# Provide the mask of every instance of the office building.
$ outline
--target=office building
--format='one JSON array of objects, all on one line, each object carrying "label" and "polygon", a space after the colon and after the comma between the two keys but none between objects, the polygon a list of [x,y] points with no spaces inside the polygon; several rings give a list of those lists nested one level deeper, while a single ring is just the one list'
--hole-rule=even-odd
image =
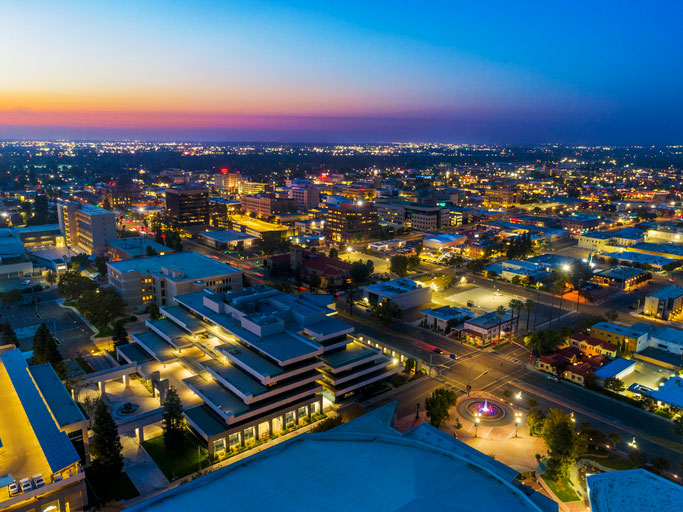
[{"label": "office building", "polygon": [[[327,432],[300,436],[133,506],[130,512],[163,512],[196,509],[216,509],[216,496],[230,495],[231,507],[242,510],[293,510],[305,503],[340,512],[370,510],[379,512],[422,511],[431,510],[485,512],[492,510],[491,500],[496,500],[493,509],[509,512],[558,512],[558,503],[516,482],[517,471],[470,447],[426,422],[403,434],[393,427],[396,403],[390,403]],[[455,474],[458,482],[457,498],[444,490],[452,487]],[[282,475],[297,475],[296,485]]]},{"label": "office building", "polygon": [[464,324],[463,334],[468,342],[474,343],[478,345],[487,345],[498,342],[498,340],[502,341],[517,332],[518,328],[519,318],[507,312],[500,317],[495,311],[487,313],[475,318],[467,320]]},{"label": "office building", "polygon": [[590,328],[590,336],[602,340],[607,341],[616,345],[629,352],[637,352],[649,346],[648,342],[650,333],[608,322],[599,322]]},{"label": "office building", "polygon": [[371,204],[367,203],[361,204],[339,204],[334,206],[330,205],[325,216],[325,223],[324,234],[327,239],[336,242],[354,242],[376,237],[379,232],[379,228],[377,212]]},{"label": "office building", "polygon": [[246,213],[254,214],[264,218],[279,214],[296,212],[297,206],[296,200],[287,197],[273,192],[267,193],[262,193],[252,196],[243,196],[240,198],[241,206],[241,210]]},{"label": "office building", "polygon": [[238,188],[242,180],[242,175],[238,172],[230,172],[226,169],[221,169],[221,173],[214,174],[213,179],[214,186],[220,193],[229,192],[235,192]]},{"label": "office building", "polygon": [[432,290],[429,286],[423,287],[413,280],[406,278],[401,278],[390,281],[378,283],[362,287],[363,297],[369,304],[375,304],[386,301],[391,302],[403,310],[422,306],[430,302]]},{"label": "office building", "polygon": [[242,289],[242,271],[236,268],[195,252],[190,251],[163,255],[109,262],[107,264],[109,282],[129,306],[133,307],[155,303],[159,306],[174,304],[174,298],[178,295],[199,291],[205,288],[219,292]]},{"label": "office building", "polygon": [[288,197],[296,201],[297,208],[301,211],[305,211],[319,207],[320,199],[320,192],[317,187],[307,186],[305,187],[296,187],[288,188],[287,191]]},{"label": "office building", "polygon": [[175,226],[182,227],[196,225],[209,225],[209,205],[208,201],[209,193],[208,189],[199,187],[186,186],[166,189],[166,207],[169,220]]},{"label": "office building", "polygon": [[406,203],[377,203],[376,206],[379,221],[394,224],[401,225],[422,231],[430,231],[449,226],[451,223],[451,215],[450,210],[437,206]]},{"label": "office building", "polygon": [[[0,397],[3,409],[0,420],[0,509],[15,512],[61,512],[85,510],[88,502],[85,479],[76,445],[87,454],[87,436],[88,422],[50,365],[44,364],[28,367],[24,354],[13,345],[0,346]],[[28,485],[28,489],[13,495],[9,495],[9,484],[22,482]],[[44,485],[36,486],[42,478]]]},{"label": "office building", "polygon": [[107,254],[110,261],[115,261],[134,258],[169,254],[174,252],[172,249],[151,239],[142,236],[138,237],[131,237],[107,241]]},{"label": "office building", "polygon": [[680,314],[683,310],[683,288],[673,285],[669,285],[654,292],[646,296],[644,305],[643,314],[657,318],[667,320]]},{"label": "office building", "polygon": [[130,206],[138,200],[140,196],[140,191],[136,184],[126,184],[108,183],[101,187],[102,199],[103,203],[108,202],[110,208],[120,210]]},{"label": "office building", "polygon": [[243,181],[238,183],[238,192],[240,196],[245,195],[252,195],[257,194],[261,192],[266,192],[274,190],[270,183],[262,182]]},{"label": "office building", "polygon": [[593,273],[592,281],[602,286],[614,287],[626,291],[632,290],[645,285],[652,277],[651,273],[638,268],[625,266],[615,266],[601,270],[595,270]]},{"label": "office building", "polygon": [[202,403],[185,410],[186,419],[194,431],[205,440],[212,455],[252,445],[256,440],[267,439],[320,414],[330,403],[341,401],[366,386],[396,374],[402,367],[390,357],[349,337],[353,327],[335,318],[331,296],[307,294],[287,294],[262,285],[225,293],[217,293],[207,290],[175,297],[177,305],[160,308],[166,317],[163,321],[148,322],[151,331],[133,335],[134,342],[167,365],[181,357],[180,347],[191,343],[196,349],[182,348],[182,357],[195,375],[182,380],[182,384],[200,398]]},{"label": "office building", "polygon": [[234,200],[218,197],[213,197],[209,199],[210,219],[210,225],[220,229],[233,229],[232,224],[232,216],[240,214],[241,208],[241,204],[239,200]]},{"label": "office building", "polygon": [[94,205],[71,202],[58,203],[57,209],[59,225],[67,245],[71,247],[72,252],[84,252],[89,255],[96,254],[103,254],[106,250],[107,241],[117,239],[115,213]]},{"label": "office building", "polygon": [[517,189],[504,187],[500,188],[489,189],[485,191],[485,205],[491,207],[501,207],[505,208],[515,206],[521,203],[521,194]]}]

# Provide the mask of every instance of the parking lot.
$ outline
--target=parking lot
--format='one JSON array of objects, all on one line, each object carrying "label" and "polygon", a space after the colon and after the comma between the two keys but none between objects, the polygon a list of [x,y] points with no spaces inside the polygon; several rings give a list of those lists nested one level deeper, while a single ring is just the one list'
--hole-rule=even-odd
[{"label": "parking lot", "polygon": [[19,338],[21,351],[31,350],[33,334],[41,323],[45,323],[60,343],[60,351],[64,358],[71,358],[77,355],[88,353],[93,346],[90,337],[93,333],[72,310],[62,307],[55,301],[38,303],[37,308],[32,305],[26,305],[0,310],[2,316],[1,320],[5,322],[9,321]]},{"label": "parking lot", "polygon": [[657,389],[658,385],[662,384],[672,375],[672,371],[657,366],[643,361],[636,360],[634,371],[622,379],[627,389],[632,383],[637,383],[648,387],[652,389]]},{"label": "parking lot", "polygon": [[507,293],[479,287],[470,287],[445,297],[444,300],[457,306],[466,307],[471,303],[471,307],[478,308],[487,312],[494,311],[500,306],[507,308],[511,300],[520,297]]}]

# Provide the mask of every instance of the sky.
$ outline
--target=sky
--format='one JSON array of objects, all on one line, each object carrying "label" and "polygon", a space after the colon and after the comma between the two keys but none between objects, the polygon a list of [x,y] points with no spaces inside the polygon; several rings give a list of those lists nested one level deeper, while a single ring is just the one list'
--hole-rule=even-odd
[{"label": "sky", "polygon": [[241,1],[44,1],[5,2],[0,19],[0,139],[43,138],[322,142],[394,142],[628,144],[682,144],[683,5],[675,1],[455,1]]}]

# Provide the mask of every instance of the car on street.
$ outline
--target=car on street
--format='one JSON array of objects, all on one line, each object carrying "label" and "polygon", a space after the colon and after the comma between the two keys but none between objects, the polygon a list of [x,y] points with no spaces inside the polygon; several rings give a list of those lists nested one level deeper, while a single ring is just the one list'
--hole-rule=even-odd
[{"label": "car on street", "polygon": [[19,486],[17,482],[13,482],[8,485],[8,493],[10,497],[18,495],[21,492]]},{"label": "car on street", "polygon": [[559,383],[559,379],[556,376],[550,375],[549,374],[548,379]]},{"label": "car on street", "polygon": [[457,359],[457,355],[453,353],[450,353],[449,356],[449,358],[454,360]]},{"label": "car on street", "polygon": [[443,350],[437,347],[436,347],[432,349],[432,352],[439,354],[443,354]]},{"label": "car on street", "polygon": [[26,280],[21,281],[20,285],[25,286],[30,285],[31,282],[30,279],[26,279]]}]

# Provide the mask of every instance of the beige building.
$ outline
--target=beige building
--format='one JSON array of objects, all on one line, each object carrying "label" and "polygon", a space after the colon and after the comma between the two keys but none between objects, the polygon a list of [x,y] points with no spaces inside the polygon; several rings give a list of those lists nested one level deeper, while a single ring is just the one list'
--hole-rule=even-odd
[{"label": "beige building", "polygon": [[59,225],[65,239],[65,243],[69,246],[76,246],[88,254],[103,254],[106,250],[107,241],[116,239],[116,222],[114,213],[94,205],[71,202],[59,203],[57,209]]},{"label": "beige building", "polygon": [[178,295],[196,292],[206,288],[218,292],[222,292],[242,289],[242,271],[195,252],[190,251],[149,257],[124,260],[107,263],[109,282],[129,306],[133,307],[155,303],[159,306],[175,304],[174,298]]}]

